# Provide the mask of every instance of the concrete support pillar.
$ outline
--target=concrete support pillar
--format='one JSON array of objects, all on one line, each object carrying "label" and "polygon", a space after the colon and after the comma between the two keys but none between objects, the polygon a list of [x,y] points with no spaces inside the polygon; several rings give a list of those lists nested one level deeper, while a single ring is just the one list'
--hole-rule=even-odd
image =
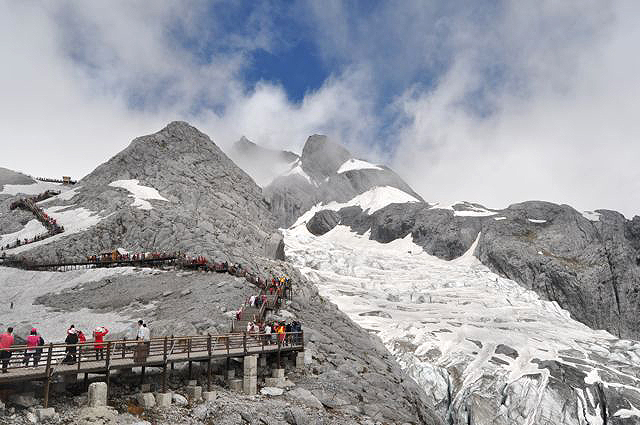
[{"label": "concrete support pillar", "polygon": [[215,400],[217,397],[217,392],[215,391],[206,391],[202,393],[202,397],[205,402],[210,401],[215,401]]},{"label": "concrete support pillar", "polygon": [[295,368],[298,370],[303,370],[305,366],[304,360],[305,356],[305,353],[303,352],[298,352],[295,359]]},{"label": "concrete support pillar", "polygon": [[285,381],[285,370],[283,369],[277,369],[277,368],[272,370],[272,377],[270,378],[265,378],[265,386],[274,387],[284,387]]},{"label": "concrete support pillar", "polygon": [[248,395],[255,395],[257,392],[257,356],[253,355],[244,357],[243,382],[243,392]]},{"label": "concrete support pillar", "polygon": [[171,406],[172,397],[172,393],[168,392],[169,393],[156,393],[155,395],[155,399],[157,407],[163,408],[167,408]]},{"label": "concrete support pillar", "polygon": [[137,399],[139,405],[145,409],[149,409],[154,407],[156,404],[156,400],[153,395],[152,393],[140,393],[136,395],[136,399]]},{"label": "concrete support pillar", "polygon": [[202,397],[202,387],[200,386],[187,386],[186,389],[187,398],[192,402],[199,401]]},{"label": "concrete support pillar", "polygon": [[107,384],[103,382],[96,382],[89,385],[88,394],[88,402],[90,407],[98,407],[107,405]]}]

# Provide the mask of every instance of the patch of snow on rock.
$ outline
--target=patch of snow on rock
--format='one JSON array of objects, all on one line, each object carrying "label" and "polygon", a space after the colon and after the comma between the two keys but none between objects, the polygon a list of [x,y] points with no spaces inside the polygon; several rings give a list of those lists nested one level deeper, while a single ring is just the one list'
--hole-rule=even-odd
[{"label": "patch of snow on rock", "polygon": [[350,159],[343,163],[336,172],[339,174],[349,171],[356,170],[368,169],[381,170],[385,170],[378,166],[362,160],[356,159]]},{"label": "patch of snow on rock", "polygon": [[421,202],[418,199],[399,189],[389,186],[377,186],[357,196],[345,203],[333,202],[326,204],[317,204],[298,218],[292,227],[296,227],[309,221],[318,211],[325,210],[329,210],[338,211],[343,208],[351,206],[358,206],[366,213],[371,214],[393,203]]},{"label": "patch of snow on rock", "polygon": [[600,213],[593,211],[584,211],[583,213],[582,211],[583,218],[584,217],[588,220],[593,221],[595,222],[600,220]]},{"label": "patch of snow on rock", "polygon": [[528,221],[533,223],[537,223],[539,224],[548,222],[546,221],[548,220],[536,219],[532,219],[528,218]]},{"label": "patch of snow on rock", "polygon": [[495,217],[494,220],[498,221],[505,220],[508,218],[503,216],[501,217]]},{"label": "patch of snow on rock", "polygon": [[147,200],[154,200],[169,201],[159,194],[158,190],[152,187],[140,185],[138,179],[132,179],[130,180],[120,180],[109,183],[109,186],[121,188],[128,190],[131,194],[129,196],[134,198],[134,202],[130,205],[143,210],[151,210],[152,208],[151,203]]}]

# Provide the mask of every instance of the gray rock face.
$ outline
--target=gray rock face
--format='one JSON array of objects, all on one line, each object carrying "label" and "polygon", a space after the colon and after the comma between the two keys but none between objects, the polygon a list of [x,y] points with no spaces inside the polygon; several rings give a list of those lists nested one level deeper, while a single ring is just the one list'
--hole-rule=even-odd
[{"label": "gray rock face", "polygon": [[37,182],[32,178],[24,174],[1,167],[0,168],[0,191],[2,191],[3,187],[8,184],[13,185],[25,185]]},{"label": "gray rock face", "polygon": [[298,155],[293,152],[268,149],[257,145],[243,136],[240,140],[235,143],[230,150],[229,155],[237,165],[249,174],[257,184],[263,187],[269,184],[279,175],[287,171],[295,161],[299,159]]},{"label": "gray rock face", "polygon": [[312,135],[306,142],[300,160],[296,165],[302,172],[291,173],[276,178],[264,191],[265,198],[280,227],[288,227],[304,212],[314,205],[320,202],[326,203],[331,201],[344,202],[377,186],[390,186],[402,190],[418,199],[423,200],[400,177],[391,170],[383,166],[378,166],[379,169],[355,169],[339,173],[337,172],[344,163],[354,157],[346,149],[328,140],[326,136],[318,135]]},{"label": "gray rock face", "polygon": [[348,151],[338,144],[332,142],[324,135],[315,134],[309,137],[303,149],[301,160],[302,160],[302,168],[313,178],[319,180],[336,173],[342,164],[352,157],[349,151]]},{"label": "gray rock face", "polygon": [[622,338],[639,338],[640,326],[636,319],[640,311],[640,216],[628,221],[620,214],[612,211],[598,210],[599,221],[591,221],[569,206],[535,201],[513,205],[490,216],[468,216],[452,210],[435,209],[426,204],[390,205],[370,216],[351,209],[339,211],[341,223],[350,226],[361,234],[370,229],[372,239],[385,243],[411,234],[414,241],[430,254],[449,260],[459,257],[471,247],[476,238],[480,235],[475,254],[483,263],[502,275],[514,280],[535,291],[546,299],[556,301],[575,318],[595,329],[604,329]]},{"label": "gray rock face", "polygon": [[305,225],[309,231],[309,232],[317,236],[322,235],[326,233],[335,227],[340,221],[340,215],[336,212],[329,210],[322,210],[315,214],[311,220]]},{"label": "gray rock face", "polygon": [[[96,225],[81,233],[63,235],[58,241],[28,250],[23,255],[39,259],[60,257],[75,258],[112,250],[118,247],[134,252],[162,251],[171,252],[178,251],[221,259],[225,258],[246,263],[251,257],[284,258],[282,239],[271,215],[262,199],[262,190],[216,146],[206,135],[184,122],[173,122],[158,133],[137,138],[124,150],[97,168],[77,184],[75,195],[72,199],[53,198],[44,205],[48,208],[55,206],[67,206],[71,209],[82,207],[99,214],[103,219]],[[128,190],[108,185],[114,181],[137,179],[140,185],[154,188],[168,201],[150,200],[152,210],[137,209]]]}]

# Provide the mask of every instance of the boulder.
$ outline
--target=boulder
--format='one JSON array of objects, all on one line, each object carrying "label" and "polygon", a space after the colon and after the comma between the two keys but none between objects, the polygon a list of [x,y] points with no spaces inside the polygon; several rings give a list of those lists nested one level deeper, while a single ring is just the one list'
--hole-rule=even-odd
[{"label": "boulder", "polygon": [[287,409],[285,413],[284,418],[289,424],[294,425],[307,425],[311,423],[310,419],[306,412],[302,409],[297,407],[294,407]]},{"label": "boulder", "polygon": [[14,394],[10,395],[8,401],[20,407],[24,408],[28,408],[33,406],[37,404],[38,400],[34,396],[34,392],[29,392],[25,393]]},{"label": "boulder", "polygon": [[287,397],[297,400],[311,407],[319,409],[323,409],[323,405],[310,391],[300,387],[292,389],[287,392]]},{"label": "boulder", "polygon": [[280,388],[274,387],[263,387],[259,392],[263,395],[275,396],[279,396],[283,394],[284,390]]},{"label": "boulder", "polygon": [[172,396],[172,400],[173,404],[174,404],[181,407],[188,405],[188,400],[183,396],[177,393],[173,393]]},{"label": "boulder", "polygon": [[321,236],[334,228],[340,221],[340,217],[338,213],[334,211],[330,210],[320,210],[307,222],[306,226],[310,233],[317,236]]}]

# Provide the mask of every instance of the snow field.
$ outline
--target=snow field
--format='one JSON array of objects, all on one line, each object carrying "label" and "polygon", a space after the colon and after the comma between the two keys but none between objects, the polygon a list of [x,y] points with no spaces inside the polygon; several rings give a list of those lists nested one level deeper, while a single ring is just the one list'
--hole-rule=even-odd
[{"label": "snow field", "polygon": [[58,183],[52,183],[48,182],[36,181],[35,183],[23,185],[12,185],[8,184],[4,186],[2,191],[0,191],[0,195],[37,195],[49,190],[61,191],[63,192],[69,190],[69,186]]},{"label": "snow field", "polygon": [[32,219],[25,225],[23,229],[13,233],[8,234],[0,235],[0,247],[4,247],[8,244],[12,244],[18,240],[31,239],[36,236],[47,232],[47,228],[42,225],[37,219]]},{"label": "snow field", "polygon": [[[604,353],[613,356],[623,352],[616,360],[632,364],[640,360],[640,345],[635,342],[618,340],[607,332],[594,330],[572,319],[557,303],[541,300],[537,294],[493,273],[473,256],[476,244],[463,256],[451,262],[428,255],[412,241],[411,235],[384,245],[368,239],[368,234],[360,236],[344,226],[337,226],[326,234],[318,237],[311,235],[304,226],[294,226],[284,232],[287,258],[318,286],[320,293],[335,304],[360,326],[377,334],[407,372],[438,402],[444,402],[448,394],[447,368],[457,364],[464,378],[462,388],[470,388],[485,374],[508,383],[529,379],[528,375],[540,376],[539,394],[542,399],[550,375],[547,369],[540,369],[534,360],[550,360],[567,363],[561,356],[571,349],[583,354]],[[586,368],[591,370],[585,381],[601,382],[600,364],[591,362]],[[516,357],[495,353],[499,346],[506,346],[518,352]],[[634,406],[631,410],[619,412],[620,416],[637,413]],[[533,406],[534,411],[538,411],[541,398]],[[621,384],[602,382],[607,387]]]},{"label": "snow field", "polygon": [[[89,269],[64,272],[36,272],[10,268],[0,267],[0,286],[3,296],[3,306],[0,310],[0,328],[4,329],[9,326],[13,326],[17,335],[25,338],[32,327],[37,328],[47,342],[62,342],[66,336],[66,329],[72,324],[89,336],[94,328],[98,326],[106,326],[113,333],[126,330],[130,327],[134,318],[125,317],[115,312],[99,313],[87,309],[79,304],[76,311],[57,311],[44,306],[33,304],[37,297],[50,293],[58,293],[65,289],[74,287],[81,284],[100,280],[117,275],[128,275],[138,273],[148,273],[144,271],[136,271],[132,268]],[[12,310],[9,306],[11,302],[15,303]]]}]

